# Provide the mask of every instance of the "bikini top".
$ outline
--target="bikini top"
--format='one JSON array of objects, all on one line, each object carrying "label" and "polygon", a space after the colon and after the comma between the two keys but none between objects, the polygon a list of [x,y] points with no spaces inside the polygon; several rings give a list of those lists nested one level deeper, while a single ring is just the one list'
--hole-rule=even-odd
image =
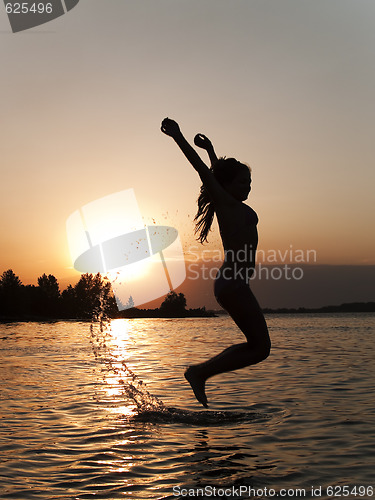
[{"label": "bikini top", "polygon": [[[256,212],[250,207],[246,205],[244,205],[246,210],[245,219],[245,225],[246,227],[251,226],[255,226],[257,225],[259,220]],[[242,228],[232,231],[231,236],[235,235],[243,230],[243,228]]]},{"label": "bikini top", "polygon": [[259,220],[256,212],[250,207],[246,205],[245,204],[246,210],[246,225],[257,225]]},{"label": "bikini top", "polygon": [[[231,241],[231,245],[228,241],[233,239],[238,241],[237,239],[242,233],[245,237],[245,242],[247,238],[246,238],[245,234],[250,230],[252,230],[254,241],[250,244],[256,248],[258,240],[257,233],[256,225],[258,224],[258,218],[257,214],[250,206],[244,205],[246,211],[245,216],[245,224],[239,228],[234,229],[228,234],[226,239],[220,230],[225,250],[237,248],[238,244]],[[243,243],[240,243],[241,248]],[[242,238],[239,239],[242,240]]]}]

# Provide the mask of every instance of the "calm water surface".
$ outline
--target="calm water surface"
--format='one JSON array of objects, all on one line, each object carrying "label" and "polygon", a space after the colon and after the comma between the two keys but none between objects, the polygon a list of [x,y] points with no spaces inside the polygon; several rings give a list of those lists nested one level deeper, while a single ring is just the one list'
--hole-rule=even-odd
[{"label": "calm water surface", "polygon": [[[206,385],[210,408],[206,411],[197,403],[183,377],[184,366],[202,360],[243,339],[229,318],[117,320],[101,329],[99,324],[69,322],[0,324],[1,427],[0,432],[0,499],[63,499],[268,498],[267,490],[273,489],[280,498],[375,498],[375,413],[374,404],[375,356],[374,351],[375,315],[335,315],[271,316],[267,317],[273,342],[272,354],[263,364],[213,378]],[[329,485],[337,486],[336,490],[327,489]]]}]

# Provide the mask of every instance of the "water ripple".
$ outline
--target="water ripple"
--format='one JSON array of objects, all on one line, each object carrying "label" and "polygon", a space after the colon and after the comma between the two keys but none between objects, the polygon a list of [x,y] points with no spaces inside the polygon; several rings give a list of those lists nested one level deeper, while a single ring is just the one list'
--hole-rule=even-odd
[{"label": "water ripple", "polygon": [[[275,350],[266,362],[251,368],[213,378],[206,386],[211,410],[203,410],[195,400],[183,378],[184,366],[217,352],[241,337],[227,317],[202,320],[120,320],[107,328],[71,322],[7,324],[0,330],[1,423],[0,438],[0,499],[39,499],[130,498],[139,500],[173,498],[173,487],[195,488],[200,485],[290,488],[318,486],[339,483],[369,485],[373,483],[375,431],[375,409],[372,403],[375,361],[372,347],[375,329],[374,315],[316,316],[269,317]],[[204,334],[211,328],[210,339]]]}]

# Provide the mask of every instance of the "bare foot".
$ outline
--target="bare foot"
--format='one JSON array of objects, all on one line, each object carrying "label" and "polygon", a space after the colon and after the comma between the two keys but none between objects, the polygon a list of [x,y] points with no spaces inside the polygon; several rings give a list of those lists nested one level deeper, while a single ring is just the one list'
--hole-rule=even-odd
[{"label": "bare foot", "polygon": [[197,374],[198,370],[196,367],[189,367],[185,372],[184,376],[190,384],[197,400],[206,408],[208,408],[207,399],[205,392],[205,380]]}]

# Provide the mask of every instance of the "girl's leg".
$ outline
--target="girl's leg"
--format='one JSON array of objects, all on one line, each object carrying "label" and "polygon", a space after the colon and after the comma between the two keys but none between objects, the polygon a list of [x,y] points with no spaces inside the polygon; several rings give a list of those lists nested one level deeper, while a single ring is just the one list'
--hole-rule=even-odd
[{"label": "girl's leg", "polygon": [[205,393],[205,383],[207,379],[217,374],[235,370],[261,362],[269,355],[271,344],[266,323],[262,312],[259,305],[249,287],[245,284],[242,284],[235,288],[229,287],[220,294],[220,304],[229,314],[247,338],[247,342],[235,345],[226,349],[216,356],[205,362],[188,368],[184,375],[191,385],[197,399],[207,408],[207,399]]}]

